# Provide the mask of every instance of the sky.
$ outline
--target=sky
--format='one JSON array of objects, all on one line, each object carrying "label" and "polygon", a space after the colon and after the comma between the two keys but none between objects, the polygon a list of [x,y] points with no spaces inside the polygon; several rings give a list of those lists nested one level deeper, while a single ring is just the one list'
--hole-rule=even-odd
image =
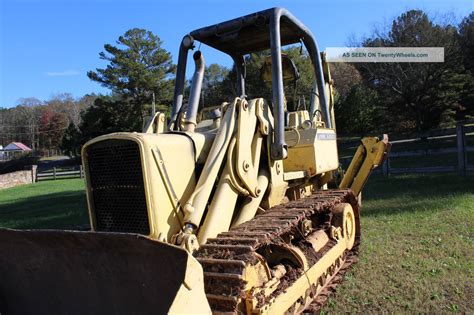
[{"label": "sky", "polygon": [[[315,36],[320,48],[345,46],[351,38],[360,38],[370,35],[373,29],[389,25],[393,18],[410,9],[422,9],[431,16],[441,20],[447,17],[457,23],[474,10],[474,1],[470,0],[356,0],[349,1],[335,0],[294,0],[290,1],[244,0],[198,0],[94,0],[0,0],[0,107],[11,107],[17,105],[20,98],[35,97],[41,100],[47,100],[60,93],[70,93],[75,97],[80,97],[88,93],[109,93],[107,89],[88,79],[87,71],[105,67],[107,63],[98,57],[105,43],[112,44],[129,29],[136,27],[150,30],[161,38],[164,48],[170,52],[177,63],[179,45],[183,36],[192,30],[275,6],[285,7],[309,27]],[[231,66],[231,58],[203,45],[202,50],[208,64],[215,63]]]}]

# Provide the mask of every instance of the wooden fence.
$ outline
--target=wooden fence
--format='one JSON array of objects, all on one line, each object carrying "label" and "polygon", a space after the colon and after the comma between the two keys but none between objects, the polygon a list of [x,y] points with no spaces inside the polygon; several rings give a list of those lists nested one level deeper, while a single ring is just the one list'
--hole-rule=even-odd
[{"label": "wooden fence", "polygon": [[36,179],[36,181],[51,180],[61,179],[68,178],[82,178],[84,177],[84,173],[83,166],[79,165],[80,166],[76,166],[68,168],[58,168],[54,167],[50,169],[39,172],[37,172]]},{"label": "wooden fence", "polygon": [[[467,122],[458,123],[455,128],[441,130],[437,130],[422,134],[419,138],[410,139],[390,140],[393,150],[380,169],[379,167],[375,172],[382,173],[386,176],[392,174],[415,173],[431,173],[456,172],[463,177],[467,172],[474,171],[474,165],[468,164],[467,154],[474,151],[474,146],[466,146],[466,135],[474,136],[474,121],[465,121]],[[429,157],[444,155],[445,154],[457,154],[457,164],[440,166],[404,167],[393,167],[390,162],[398,158],[409,157],[418,157],[422,159]],[[435,149],[429,149],[405,151],[397,151],[395,146],[405,143],[412,143],[421,142],[427,140],[448,139],[455,138],[456,142],[456,147],[451,147]],[[351,157],[340,158],[344,163],[349,164]],[[355,143],[347,143],[341,148],[350,148]]]},{"label": "wooden fence", "polygon": [[[466,146],[466,134],[474,136],[474,121],[466,121],[468,122],[458,123],[456,128],[432,131],[421,135],[417,138],[407,139],[389,140],[392,144],[392,149],[400,144],[414,142],[421,142],[425,140],[436,139],[456,138],[456,147],[452,147],[436,149],[429,149],[405,151],[401,151],[393,150],[382,166],[374,171],[378,173],[382,173],[387,176],[391,174],[412,173],[428,173],[457,172],[463,176],[468,172],[474,172],[474,165],[468,165],[467,153],[474,152],[474,146]],[[438,156],[445,154],[457,154],[457,165],[441,166],[405,167],[393,167],[390,162],[398,158],[409,157],[418,157],[421,159],[431,156]],[[49,180],[54,180],[64,178],[84,178],[84,171],[82,165],[69,168],[54,168],[36,173],[36,181]],[[339,149],[355,149],[359,145],[359,141],[344,142]],[[349,165],[352,156],[340,157],[343,164]]]}]

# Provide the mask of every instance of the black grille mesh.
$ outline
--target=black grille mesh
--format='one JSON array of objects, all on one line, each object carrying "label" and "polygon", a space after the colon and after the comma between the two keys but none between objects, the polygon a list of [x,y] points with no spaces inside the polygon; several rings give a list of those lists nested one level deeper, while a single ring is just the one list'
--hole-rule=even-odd
[{"label": "black grille mesh", "polygon": [[150,233],[144,186],[144,181],[142,175],[142,168],[138,144],[129,140],[113,140],[100,141],[88,147],[87,154],[93,206],[96,218],[96,230],[101,231],[136,233],[147,235]]}]

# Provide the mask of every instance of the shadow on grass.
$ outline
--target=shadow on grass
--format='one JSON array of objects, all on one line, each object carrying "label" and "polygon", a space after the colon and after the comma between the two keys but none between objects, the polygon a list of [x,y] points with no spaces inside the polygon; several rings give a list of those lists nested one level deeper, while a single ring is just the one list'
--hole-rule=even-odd
[{"label": "shadow on grass", "polygon": [[435,175],[408,175],[394,176],[387,178],[380,176],[375,176],[370,179],[363,193],[363,200],[369,204],[365,212],[363,207],[362,212],[364,216],[372,216],[396,214],[403,212],[408,212],[431,211],[434,209],[449,209],[453,205],[447,202],[458,196],[467,195],[471,195],[474,202],[474,176],[461,177],[453,174]]},{"label": "shadow on grass", "polygon": [[36,228],[41,229],[68,229],[83,225],[88,223],[88,218],[85,195],[84,191],[66,191],[64,192],[54,193],[19,199],[13,202],[0,203],[0,227],[24,229]]}]

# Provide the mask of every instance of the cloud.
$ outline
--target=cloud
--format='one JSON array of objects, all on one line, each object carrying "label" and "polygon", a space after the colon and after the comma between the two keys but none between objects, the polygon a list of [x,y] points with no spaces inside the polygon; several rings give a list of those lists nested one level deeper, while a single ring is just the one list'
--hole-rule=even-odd
[{"label": "cloud", "polygon": [[76,70],[65,70],[67,71],[55,72],[46,72],[47,77],[48,76],[53,76],[51,77],[58,76],[75,76],[80,74],[80,72]]}]

